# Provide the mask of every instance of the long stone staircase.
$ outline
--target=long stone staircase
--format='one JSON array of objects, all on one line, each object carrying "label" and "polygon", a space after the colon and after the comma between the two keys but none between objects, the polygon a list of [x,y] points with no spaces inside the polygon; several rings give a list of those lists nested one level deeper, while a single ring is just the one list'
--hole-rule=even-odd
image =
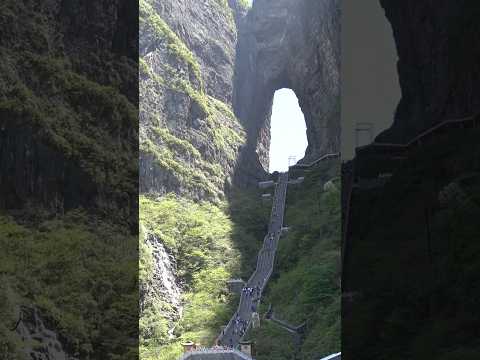
[{"label": "long stone staircase", "polygon": [[251,288],[256,289],[253,293],[242,292],[238,308],[226,327],[222,332],[217,341],[219,345],[228,346],[234,348],[238,345],[251,324],[252,315],[256,310],[261,298],[261,295],[270,277],[273,270],[276,249],[281,235],[284,215],[286,195],[288,182],[288,172],[280,174],[276,185],[269,225],[269,231],[264,240],[263,245],[257,257],[257,265],[255,270],[246,284],[246,288]]},{"label": "long stone staircase", "polygon": [[[238,308],[231,318],[229,322],[217,339],[215,347],[191,351],[184,354],[179,360],[253,360],[250,356],[236,349],[252,323],[252,316],[256,311],[261,299],[262,294],[273,271],[275,256],[280,237],[282,233],[288,182],[288,172],[280,173],[276,184],[268,232],[264,239],[263,245],[258,254],[257,259],[257,265],[255,270],[245,285],[245,288],[257,289],[251,293],[242,291]],[[342,355],[339,353],[328,356],[324,359],[340,360]],[[282,325],[290,328],[290,326],[278,319],[274,318],[273,320]],[[290,330],[297,332],[303,330],[303,325]],[[338,157],[338,154],[333,154],[324,158]]]},{"label": "long stone staircase", "polygon": [[275,189],[271,214],[269,224],[269,230],[264,239],[263,245],[258,254],[257,259],[257,265],[255,270],[245,285],[245,288],[256,289],[250,293],[242,291],[239,304],[237,310],[233,315],[227,325],[219,336],[216,341],[216,347],[191,351],[184,354],[179,360],[250,360],[252,358],[236,349],[245,334],[252,323],[252,315],[255,313],[260,301],[262,293],[273,271],[276,250],[282,231],[288,181],[288,172],[279,174]]}]

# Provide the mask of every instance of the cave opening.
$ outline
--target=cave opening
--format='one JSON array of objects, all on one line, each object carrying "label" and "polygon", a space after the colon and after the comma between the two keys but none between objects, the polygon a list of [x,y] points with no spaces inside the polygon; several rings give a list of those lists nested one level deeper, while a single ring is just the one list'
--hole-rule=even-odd
[{"label": "cave opening", "polygon": [[270,173],[277,171],[282,172],[287,171],[289,166],[293,165],[303,158],[308,145],[306,131],[307,129],[304,115],[299,105],[299,101],[293,90],[285,88],[276,91],[273,99],[272,112],[270,124],[269,170]]}]

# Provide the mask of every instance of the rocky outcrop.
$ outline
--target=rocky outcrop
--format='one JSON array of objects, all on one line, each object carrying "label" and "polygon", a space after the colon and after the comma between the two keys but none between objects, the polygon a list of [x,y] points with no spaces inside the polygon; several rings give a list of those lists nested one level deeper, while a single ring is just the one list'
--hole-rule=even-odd
[{"label": "rocky outcrop", "polygon": [[387,17],[392,26],[399,56],[398,69],[402,94],[402,98],[397,110],[393,126],[388,130],[379,136],[377,140],[384,141],[405,142],[423,130],[444,120],[469,116],[480,112],[480,97],[476,94],[480,93],[480,48],[475,45],[480,34],[480,25],[478,21],[480,14],[480,4],[472,1],[450,1],[446,0],[436,1],[432,0],[424,1],[394,1],[380,0]]},{"label": "rocky outcrop", "polygon": [[252,164],[261,164],[264,169],[268,169],[268,157],[270,138],[270,121],[273,97],[276,90],[283,88],[291,88],[296,94],[305,117],[307,128],[308,146],[304,160],[308,161],[330,152],[337,152],[339,148],[340,124],[340,102],[339,67],[340,45],[339,41],[340,23],[339,3],[335,0],[282,0],[278,1],[256,0],[249,14],[240,21],[237,54],[234,105],[235,112],[245,125],[248,132],[248,145],[243,165],[253,174]]},{"label": "rocky outcrop", "polygon": [[[339,6],[337,1],[285,0],[276,2],[257,0],[248,13],[237,0],[195,2],[187,0],[177,1],[146,0],[141,2],[141,18],[140,53],[142,57],[140,85],[140,141],[141,145],[140,166],[141,192],[161,194],[172,191],[197,199],[220,198],[233,181],[240,185],[250,184],[266,175],[270,140],[270,119],[274,90],[286,87],[295,91],[305,117],[309,146],[306,152],[305,161],[313,160],[323,154],[338,151],[340,130],[339,113]],[[209,168],[212,163],[216,164],[216,169]],[[231,114],[232,102],[235,115]]]}]

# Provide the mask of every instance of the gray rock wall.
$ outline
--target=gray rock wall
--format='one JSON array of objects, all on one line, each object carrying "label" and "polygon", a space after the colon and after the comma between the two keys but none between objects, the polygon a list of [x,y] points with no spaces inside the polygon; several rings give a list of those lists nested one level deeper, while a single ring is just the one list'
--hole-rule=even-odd
[{"label": "gray rock wall", "polygon": [[231,105],[235,56],[236,31],[235,14],[226,1],[209,0],[205,1],[181,0],[146,0],[140,2],[140,54],[141,58],[140,85],[140,192],[161,194],[172,192],[193,198],[214,200],[223,198],[225,190],[231,182],[231,176],[235,168],[239,150],[245,139],[244,130],[232,112]]}]

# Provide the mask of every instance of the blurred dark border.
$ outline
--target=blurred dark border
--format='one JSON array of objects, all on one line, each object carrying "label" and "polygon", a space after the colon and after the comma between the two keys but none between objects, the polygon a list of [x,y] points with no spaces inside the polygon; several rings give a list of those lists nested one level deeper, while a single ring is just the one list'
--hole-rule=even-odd
[{"label": "blurred dark border", "polygon": [[[479,358],[480,350],[479,338],[480,320],[478,309],[480,294],[479,271],[480,197],[480,50],[477,39],[480,33],[480,3],[472,1],[388,0],[360,2],[344,0],[343,5],[351,10],[367,3],[382,8],[385,17],[391,25],[398,57],[397,67],[401,93],[399,104],[391,119],[393,125],[364,146],[356,149],[354,158],[343,165],[342,359],[346,360],[381,359],[421,359],[462,360]],[[356,47],[376,53],[376,62],[389,61],[374,43],[370,42],[363,29],[374,25],[358,22],[355,11],[350,11],[351,16],[344,28],[350,29],[351,38],[343,37],[343,46],[348,47],[350,42],[356,42]],[[352,74],[363,69],[351,58],[343,62],[342,77],[343,87],[355,91],[376,91],[377,68],[373,68],[364,78],[372,77],[369,83],[355,82]],[[344,119],[343,123],[366,122],[378,127],[385,123],[385,118],[360,118]],[[390,92],[386,91],[376,99],[360,106],[369,110],[383,107],[382,96]],[[343,127],[343,132],[355,132],[354,125]]]},{"label": "blurred dark border", "polygon": [[76,1],[72,0],[32,1],[4,0],[0,6],[0,207],[0,359],[20,359],[24,357],[71,359],[138,359],[138,47],[138,2],[131,0]]}]

